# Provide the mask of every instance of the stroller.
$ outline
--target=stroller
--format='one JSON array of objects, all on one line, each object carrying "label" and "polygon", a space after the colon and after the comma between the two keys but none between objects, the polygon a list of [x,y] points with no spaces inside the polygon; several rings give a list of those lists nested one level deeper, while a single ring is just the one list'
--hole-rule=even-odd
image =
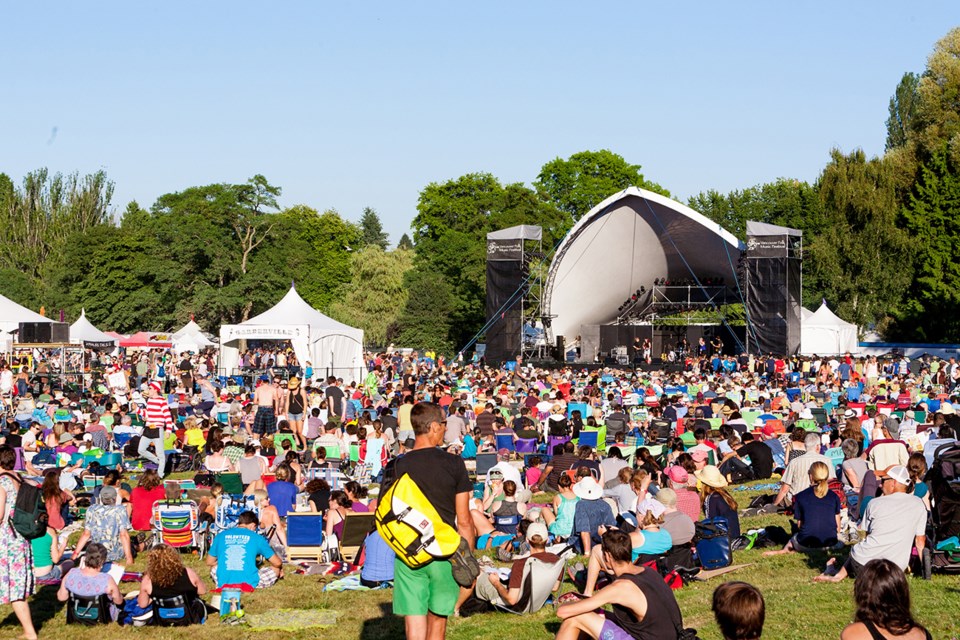
[{"label": "stroller", "polygon": [[925,479],[930,488],[931,506],[931,525],[928,537],[928,546],[932,554],[932,571],[940,573],[960,574],[960,495],[960,444],[949,443],[941,446],[934,452],[934,461]]},{"label": "stroller", "polygon": [[208,542],[200,529],[199,520],[199,510],[197,504],[191,501],[158,501],[154,504],[152,522],[155,543],[165,543],[176,549],[187,548],[196,548],[201,558],[205,554]]}]

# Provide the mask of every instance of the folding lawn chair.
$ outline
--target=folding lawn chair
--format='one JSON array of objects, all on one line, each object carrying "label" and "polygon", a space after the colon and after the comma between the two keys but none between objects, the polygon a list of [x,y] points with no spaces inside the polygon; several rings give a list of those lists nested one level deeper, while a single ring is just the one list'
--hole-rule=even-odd
[{"label": "folding lawn chair", "polygon": [[290,512],[287,516],[286,527],[286,560],[290,562],[296,559],[307,559],[321,562],[322,553],[324,548],[323,543],[323,518],[321,514],[313,513],[302,513]]},{"label": "folding lawn chair", "polygon": [[164,543],[176,549],[185,548],[196,548],[202,559],[206,549],[206,540],[199,526],[199,510],[197,504],[191,501],[157,501],[153,506],[152,525],[155,543]]},{"label": "folding lawn chair", "polygon": [[375,526],[375,513],[349,513],[345,515],[341,539],[338,542],[341,557],[347,562],[354,563],[366,537]]},{"label": "folding lawn chair", "polygon": [[519,614],[533,613],[542,609],[555,589],[559,590],[559,584],[562,583],[567,560],[561,554],[561,559],[553,563],[548,563],[537,558],[533,557],[528,558],[524,564],[520,599],[513,607],[501,604],[493,605],[499,610],[510,613]]}]

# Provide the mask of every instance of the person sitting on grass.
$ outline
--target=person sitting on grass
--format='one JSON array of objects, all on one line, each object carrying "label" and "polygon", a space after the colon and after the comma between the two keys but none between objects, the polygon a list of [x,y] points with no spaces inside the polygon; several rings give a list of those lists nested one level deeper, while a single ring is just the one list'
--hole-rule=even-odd
[{"label": "person sitting on grass", "polygon": [[843,543],[838,541],[837,535],[841,525],[841,503],[839,497],[829,489],[830,469],[821,462],[815,462],[809,470],[811,486],[794,496],[794,516],[797,522],[798,531],[787,543],[783,549],[764,552],[764,556],[773,556],[797,551],[806,552],[828,548],[835,550],[842,548]]},{"label": "person sitting on grass", "polygon": [[[672,538],[668,532],[660,528],[663,522],[662,518],[648,511],[640,519],[638,529],[629,533],[631,544],[631,562],[636,562],[641,559],[645,561],[655,558],[669,551],[673,545]],[[604,555],[601,547],[594,547],[591,551],[587,570],[586,583],[583,594],[588,597],[593,595],[601,570],[610,574],[611,568],[604,564]],[[608,528],[602,525],[598,530],[602,537]]]},{"label": "person sitting on grass", "polygon": [[[608,529],[602,536],[601,544],[604,565],[610,568],[616,578],[609,585],[587,598],[560,606],[556,614],[562,621],[556,640],[577,640],[585,635],[591,638],[619,640],[654,638],[661,640],[678,640],[678,630],[683,628],[682,614],[672,591],[657,572],[632,564],[632,540],[626,532]],[[612,604],[611,612],[598,613],[597,609]]]},{"label": "person sitting on grass", "polygon": [[72,554],[72,559],[78,560],[87,543],[99,543],[107,549],[106,562],[117,562],[123,559],[128,566],[134,562],[131,538],[129,532],[131,525],[126,508],[119,503],[119,495],[115,486],[103,486],[100,495],[100,504],[92,505],[86,512],[83,531]]},{"label": "person sitting on grass", "polygon": [[854,598],[856,605],[853,623],[846,626],[841,633],[841,640],[873,640],[892,637],[905,640],[931,640],[933,635],[914,619],[911,612],[909,587],[903,570],[890,560],[878,559],[868,562],[856,579],[854,586]]},{"label": "person sitting on grass", "polygon": [[721,584],[715,589],[712,599],[712,611],[725,640],[757,640],[761,639],[765,616],[765,602],[761,593],[756,587],[744,582],[732,581]]},{"label": "person sitting on grass", "polygon": [[[245,511],[239,515],[237,526],[220,532],[214,539],[205,561],[210,568],[210,576],[219,588],[228,585],[247,584],[254,588],[268,588],[283,576],[282,562],[264,537],[256,532],[258,521],[256,514],[251,511]],[[257,557],[262,557],[269,563],[258,567]],[[218,564],[220,558],[224,559],[223,567]]]},{"label": "person sitting on grass", "polygon": [[512,530],[498,530],[495,524],[498,520],[514,518],[518,520],[526,514],[526,505],[516,500],[517,486],[513,480],[499,481],[492,482],[490,494],[484,500],[483,508],[488,508],[499,496],[504,496],[493,511],[490,519],[478,510],[471,510],[471,515],[477,532],[476,549],[481,550],[497,547],[503,542],[513,536],[515,526],[508,527]]},{"label": "person sitting on grass", "polygon": [[917,548],[919,557],[923,558],[926,541],[925,535],[927,518],[927,512],[922,500],[906,492],[911,482],[908,470],[900,465],[895,465],[879,473],[883,495],[870,501],[863,513],[861,528],[866,531],[866,537],[851,548],[849,558],[835,574],[830,574],[836,560],[830,559],[824,573],[815,578],[815,582],[840,582],[849,575],[856,578],[868,562],[877,559],[890,560],[903,570],[908,566],[913,546]]},{"label": "person sitting on grass", "polygon": [[120,607],[125,603],[116,583],[111,575],[102,571],[104,565],[107,561],[107,549],[101,544],[94,542],[87,545],[84,557],[83,566],[71,569],[63,579],[57,593],[57,599],[62,602],[66,602],[71,594],[76,596],[89,597],[97,597],[103,595],[107,595],[110,601],[110,616],[112,620],[116,621]]},{"label": "person sitting on grass", "polygon": [[[550,564],[560,562],[560,557],[545,550],[548,537],[547,527],[542,523],[534,522],[527,527],[526,540],[530,547],[530,556],[515,560],[512,565],[509,578],[505,586],[502,582],[498,571],[481,572],[472,588],[462,588],[455,608],[459,610],[460,606],[473,592],[478,599],[497,605],[511,607],[517,604],[521,598],[523,575],[526,562],[531,557]],[[562,581],[558,580],[551,590],[557,591]]]},{"label": "person sitting on grass", "polygon": [[727,518],[729,539],[732,541],[741,535],[737,503],[727,490],[728,483],[717,467],[709,465],[696,472],[695,477],[701,481],[702,485],[701,495],[703,504],[703,511],[706,519],[711,519],[717,517]]},{"label": "person sitting on grass", "polygon": [[199,596],[205,594],[207,589],[203,581],[192,568],[184,566],[178,551],[166,544],[158,544],[151,549],[148,556],[146,570],[141,581],[137,604],[142,608],[149,607],[153,598],[172,598],[181,596],[186,600],[189,618],[194,623],[200,623],[206,618],[206,608]]},{"label": "person sitting on grass", "polygon": [[540,512],[548,527],[549,531],[556,539],[565,539],[569,537],[572,531],[576,506],[580,499],[573,491],[573,482],[568,474],[562,474],[558,480],[559,492],[554,496],[552,508],[547,506]]}]

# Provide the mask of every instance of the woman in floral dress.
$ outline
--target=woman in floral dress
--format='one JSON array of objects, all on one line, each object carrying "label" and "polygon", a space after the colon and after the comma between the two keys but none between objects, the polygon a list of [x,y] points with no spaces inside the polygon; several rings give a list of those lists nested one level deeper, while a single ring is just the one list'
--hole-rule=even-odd
[{"label": "woman in floral dress", "polygon": [[13,470],[16,462],[16,453],[11,447],[4,445],[0,447],[0,604],[10,603],[23,628],[22,638],[26,640],[36,640],[37,636],[32,620],[27,598],[34,593],[34,578],[32,570],[32,560],[31,543],[14,530],[11,520],[21,480]]}]

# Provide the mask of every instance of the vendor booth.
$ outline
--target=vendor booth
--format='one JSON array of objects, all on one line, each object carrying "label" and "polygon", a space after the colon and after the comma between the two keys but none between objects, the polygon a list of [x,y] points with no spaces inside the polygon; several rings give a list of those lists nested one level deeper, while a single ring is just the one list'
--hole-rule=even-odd
[{"label": "vendor booth", "polygon": [[301,365],[305,367],[308,361],[312,364],[314,376],[318,378],[332,375],[343,379],[346,383],[362,380],[364,376],[363,343],[364,331],[339,322],[314,309],[301,298],[293,285],[289,292],[272,308],[240,324],[222,326],[220,330],[220,371],[230,376],[238,373],[240,342],[249,340],[289,341]]},{"label": "vendor booth", "polygon": [[191,320],[183,327],[172,335],[174,351],[178,353],[190,352],[197,353],[209,347],[217,347],[216,343],[209,339],[191,316]]},{"label": "vendor booth", "polygon": [[117,339],[96,328],[85,316],[85,309],[82,309],[80,318],[71,325],[69,330],[70,342],[74,344],[81,344],[88,349],[111,350],[116,348],[118,341]]}]

